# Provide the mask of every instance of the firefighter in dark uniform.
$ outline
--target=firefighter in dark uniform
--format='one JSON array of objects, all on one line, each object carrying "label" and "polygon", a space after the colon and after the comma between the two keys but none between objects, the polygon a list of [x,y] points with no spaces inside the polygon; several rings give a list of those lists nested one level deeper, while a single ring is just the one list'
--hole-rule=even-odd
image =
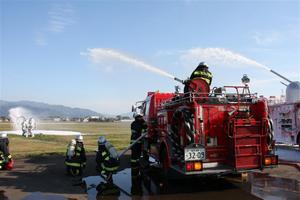
[{"label": "firefighter in dark uniform", "polygon": [[84,136],[80,135],[76,137],[75,142],[76,142],[75,145],[73,157],[72,155],[71,157],[69,151],[71,150],[72,144],[69,145],[66,157],[65,163],[67,167],[67,173],[73,176],[83,175],[82,174],[82,170],[85,168],[86,164],[86,157],[85,150],[83,142],[83,137]]},{"label": "firefighter in dark uniform", "polygon": [[101,136],[100,136],[98,140],[98,151],[96,156],[97,170],[98,171],[104,176],[108,184],[112,185],[113,182],[112,175],[118,171],[120,163],[118,154],[117,150],[113,147],[113,145],[106,141],[105,137]]},{"label": "firefighter in dark uniform", "polygon": [[[141,136],[142,132],[143,132],[147,129],[147,125],[141,114],[135,114],[134,118],[136,119],[131,123],[131,143],[132,143]],[[138,166],[140,157],[141,157],[142,147],[142,143],[143,142],[139,141],[134,145],[132,146],[131,151],[131,165],[134,166]]]},{"label": "firefighter in dark uniform", "polygon": [[213,76],[211,72],[207,69],[209,68],[207,64],[205,62],[201,62],[193,72],[190,77],[190,79],[185,85],[184,89],[184,93],[185,93],[189,92],[188,88],[188,82],[192,80],[195,79],[202,79],[206,81],[209,86],[211,85],[212,80]]},{"label": "firefighter in dark uniform", "polygon": [[1,135],[0,133],[0,169],[12,169],[13,163],[12,157],[10,153],[9,152],[9,141],[6,133],[2,133]]}]

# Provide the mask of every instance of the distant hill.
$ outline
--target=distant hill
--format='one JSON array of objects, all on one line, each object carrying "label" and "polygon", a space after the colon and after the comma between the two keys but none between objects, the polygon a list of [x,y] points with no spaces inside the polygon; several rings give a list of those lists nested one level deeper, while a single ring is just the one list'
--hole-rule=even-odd
[{"label": "distant hill", "polygon": [[76,117],[97,116],[106,116],[104,115],[88,109],[77,108],[73,108],[61,105],[52,105],[44,103],[39,102],[27,101],[21,101],[13,102],[0,100],[0,116],[9,116],[9,110],[12,108],[18,107],[22,107],[30,111],[33,115],[38,117],[41,118],[46,118],[56,116],[63,117],[67,117],[71,118]]},{"label": "distant hill", "polygon": [[133,112],[127,112],[129,113],[124,113],[120,114],[120,116],[125,117],[130,117],[128,118],[133,119]]}]

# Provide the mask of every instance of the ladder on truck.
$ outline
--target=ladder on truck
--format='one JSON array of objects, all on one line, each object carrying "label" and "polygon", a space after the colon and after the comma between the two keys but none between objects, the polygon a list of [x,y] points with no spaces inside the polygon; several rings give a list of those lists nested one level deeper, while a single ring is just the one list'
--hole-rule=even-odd
[{"label": "ladder on truck", "polygon": [[262,168],[262,141],[263,133],[262,122],[254,119],[232,119],[230,123],[229,138],[229,144],[231,147],[231,153],[232,157],[231,159],[234,169],[237,171],[241,170],[258,169]]}]

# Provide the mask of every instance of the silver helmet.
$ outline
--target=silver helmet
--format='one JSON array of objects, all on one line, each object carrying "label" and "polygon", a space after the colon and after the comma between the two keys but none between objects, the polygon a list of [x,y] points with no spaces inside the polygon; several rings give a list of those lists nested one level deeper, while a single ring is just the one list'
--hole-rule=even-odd
[{"label": "silver helmet", "polygon": [[81,135],[77,135],[79,136],[76,136],[75,140],[78,142],[83,142],[83,136]]},{"label": "silver helmet", "polygon": [[106,142],[106,138],[104,136],[100,136],[98,139],[98,144],[100,145],[104,145]]}]

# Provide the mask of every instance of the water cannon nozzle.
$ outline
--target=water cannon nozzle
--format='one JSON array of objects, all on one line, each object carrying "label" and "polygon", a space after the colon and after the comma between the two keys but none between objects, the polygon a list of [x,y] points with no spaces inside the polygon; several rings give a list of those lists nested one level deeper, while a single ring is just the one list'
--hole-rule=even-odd
[{"label": "water cannon nozzle", "polygon": [[293,82],[280,74],[271,69],[270,72],[271,72],[276,75],[290,83],[291,83]]},{"label": "water cannon nozzle", "polygon": [[185,81],[182,80],[176,77],[174,77],[174,81],[175,80],[183,84],[185,84]]}]

